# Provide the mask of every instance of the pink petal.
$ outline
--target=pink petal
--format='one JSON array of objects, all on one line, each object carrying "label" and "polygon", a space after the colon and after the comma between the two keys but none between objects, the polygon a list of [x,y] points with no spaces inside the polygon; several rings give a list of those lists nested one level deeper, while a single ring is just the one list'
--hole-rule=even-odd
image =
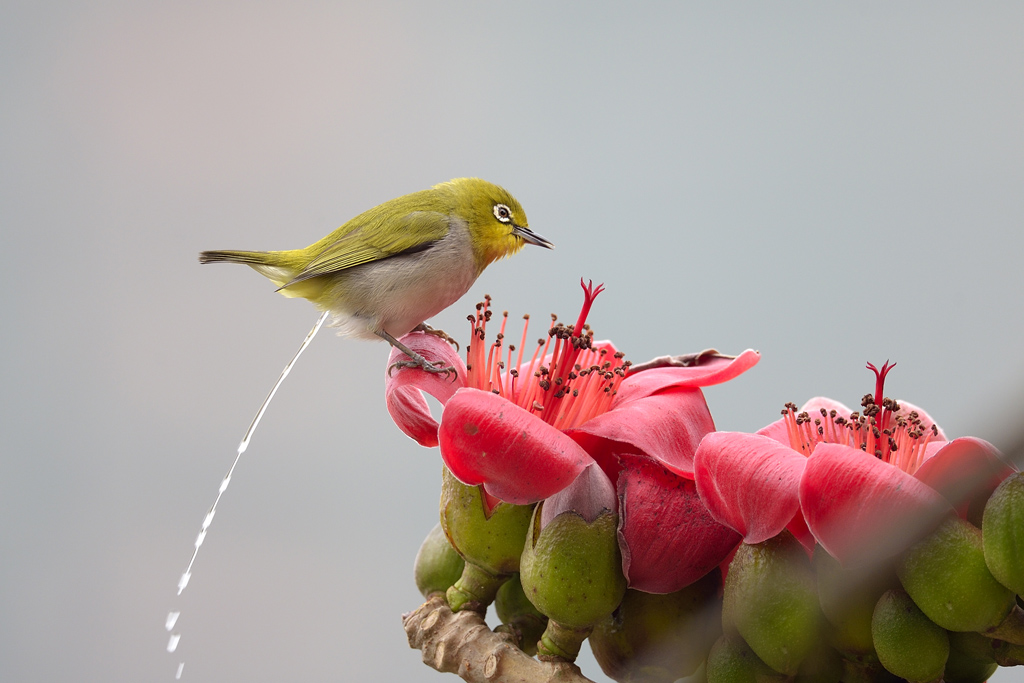
[{"label": "pink petal", "polygon": [[615,472],[617,464],[610,462],[615,454],[623,451],[638,452],[654,458],[676,473],[689,478],[693,477],[693,454],[704,435],[714,430],[714,424],[702,392],[696,388],[674,388],[622,404],[614,404],[612,409],[574,429],[566,431],[596,459],[607,472]]},{"label": "pink petal", "polygon": [[[422,392],[430,394],[444,405],[465,382],[466,370],[462,360],[451,346],[435,335],[414,331],[399,340],[413,351],[432,361],[439,360],[457,369],[457,379],[424,371],[418,368],[397,367],[386,374],[385,395],[387,409],[400,429],[423,446],[429,447],[438,446],[437,431],[439,426],[432,416]],[[397,360],[409,359],[407,355],[393,347],[386,367],[390,368]]]},{"label": "pink petal", "polygon": [[527,504],[547,498],[568,486],[593,459],[570,438],[530,413],[497,394],[470,388],[462,388],[446,403],[438,433],[442,457],[454,476],[468,485],[483,485],[488,492],[504,501],[515,504]]},{"label": "pink petal", "polygon": [[758,430],[755,434],[767,437],[779,443],[787,446],[791,446],[789,432],[785,418],[781,418]]},{"label": "pink petal", "polygon": [[940,445],[936,452],[919,467],[913,476],[939,492],[965,517],[970,509],[980,510],[995,488],[1007,477],[1017,471],[1004,460],[998,450],[986,441],[972,437],[963,437]]},{"label": "pink petal", "polygon": [[[815,397],[806,402],[797,412],[806,412],[813,417],[820,417],[820,411],[823,407],[828,413],[835,409],[838,416],[848,418],[851,412],[844,404],[825,397]],[[755,433],[766,436],[786,445],[791,445],[785,418],[781,418],[759,430]]]},{"label": "pink petal", "polygon": [[755,544],[775,536],[785,528],[799,511],[799,484],[808,459],[791,448],[764,436],[729,432],[713,432],[704,437],[694,457],[696,488],[702,500],[715,519],[742,534],[746,543]]},{"label": "pink petal", "polygon": [[606,355],[612,356],[619,351],[612,341],[608,340],[601,340],[592,342],[592,348],[606,351]]},{"label": "pink petal", "polygon": [[945,442],[947,438],[941,428],[935,421],[924,409],[909,402],[901,400],[896,400],[900,407],[898,414],[905,416],[913,412],[917,412],[925,428],[930,428],[933,424],[938,432],[938,439]]},{"label": "pink petal", "polygon": [[896,554],[936,526],[944,516],[953,512],[951,506],[933,489],[915,478],[861,450],[838,444],[822,443],[817,446],[808,460],[799,488],[800,503],[809,529],[830,554],[845,564],[869,562]]},{"label": "pink petal", "polygon": [[673,367],[655,368],[629,374],[621,384],[613,407],[648,396],[669,388],[698,388],[723,383],[738,376],[755,365],[760,359],[759,352],[748,349],[734,358],[712,358],[696,367]]},{"label": "pink petal", "polygon": [[615,512],[617,508],[617,499],[615,487],[596,463],[588,464],[577,478],[568,486],[544,501],[541,511],[540,529],[543,530],[555,517],[563,512],[571,510],[583,517],[588,523],[592,523],[605,511]]},{"label": "pink petal", "polygon": [[692,583],[720,564],[740,541],[738,534],[715,521],[700,500],[693,481],[679,476],[645,456],[622,454],[623,469],[618,480],[620,518],[619,523],[619,543],[623,559],[623,570],[632,588],[651,593],[667,593],[676,591]]}]

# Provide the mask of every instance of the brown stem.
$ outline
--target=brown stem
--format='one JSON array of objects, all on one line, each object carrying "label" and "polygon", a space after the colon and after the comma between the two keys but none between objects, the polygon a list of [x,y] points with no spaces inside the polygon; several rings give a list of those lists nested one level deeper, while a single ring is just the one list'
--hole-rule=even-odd
[{"label": "brown stem", "polygon": [[999,642],[993,649],[993,655],[996,662],[1001,666],[1005,667],[1016,666],[1024,664],[1024,646],[1011,644],[1006,642]]},{"label": "brown stem", "polygon": [[424,663],[438,671],[457,674],[468,683],[595,683],[583,675],[576,665],[563,662],[540,662],[526,655],[511,644],[509,635],[491,632],[479,613],[468,610],[453,614],[441,595],[434,595],[413,612],[403,615],[403,622],[410,647],[421,650]]},{"label": "brown stem", "polygon": [[1024,646],[1024,611],[1019,606],[1015,605],[1007,617],[997,626],[983,633],[990,638],[1002,640],[1020,646]]},{"label": "brown stem", "polygon": [[844,657],[842,660],[843,668],[843,676],[841,680],[845,683],[873,683],[880,680],[885,680],[886,673],[878,662],[855,662]]}]

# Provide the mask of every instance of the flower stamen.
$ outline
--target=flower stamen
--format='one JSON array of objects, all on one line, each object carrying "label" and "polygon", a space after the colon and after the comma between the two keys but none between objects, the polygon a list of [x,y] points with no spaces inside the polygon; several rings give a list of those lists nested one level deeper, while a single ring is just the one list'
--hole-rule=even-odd
[{"label": "flower stamen", "polygon": [[885,377],[896,364],[886,361],[880,370],[870,363],[866,366],[876,374],[875,393],[865,395],[861,400],[862,411],[854,411],[847,417],[840,416],[836,410],[819,409],[820,417],[811,418],[806,412],[798,412],[795,404],[787,403],[782,413],[790,446],[808,457],[819,443],[836,443],[860,449],[911,474],[920,466],[924,459],[926,448],[931,439],[938,436],[938,429],[934,424],[925,426],[916,410],[904,415],[898,402],[883,396]]},{"label": "flower stamen", "polygon": [[[477,306],[475,315],[469,316],[472,340],[467,349],[467,385],[482,390],[491,391],[532,412],[559,429],[567,429],[580,424],[608,410],[630,365],[619,352],[610,355],[608,348],[593,348],[593,333],[586,320],[596,296],[603,291],[603,286],[580,282],[584,292],[584,303],[575,325],[563,325],[553,314],[547,337],[540,339],[527,365],[523,361],[530,317],[525,314],[520,346],[509,345],[507,352],[503,349],[508,313],[503,311],[500,331],[485,353],[486,327],[493,315],[489,295]],[[514,367],[513,352],[517,353]]]}]

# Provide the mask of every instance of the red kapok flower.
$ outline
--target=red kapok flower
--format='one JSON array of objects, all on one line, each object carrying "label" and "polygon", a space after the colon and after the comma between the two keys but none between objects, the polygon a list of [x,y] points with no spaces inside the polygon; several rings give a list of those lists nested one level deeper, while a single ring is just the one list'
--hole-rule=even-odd
[{"label": "red kapok flower", "polygon": [[[602,287],[584,286],[584,306],[574,326],[554,323],[528,360],[524,352],[528,331],[525,325],[520,346],[504,345],[507,314],[502,315],[501,330],[492,344],[486,342],[486,326],[493,316],[488,298],[471,318],[473,334],[465,365],[447,344],[435,336],[422,333],[408,334],[402,341],[425,357],[455,367],[459,375],[454,384],[437,375],[401,368],[387,380],[386,395],[389,410],[400,428],[424,446],[440,445],[443,460],[456,477],[468,485],[482,485],[487,493],[509,503],[526,504],[545,499],[567,487],[589,465],[596,461],[617,490],[620,507],[619,537],[624,571],[633,587],[652,592],[670,592],[688,584],[716,566],[740,538],[711,518],[697,496],[693,483],[693,453],[701,438],[715,428],[700,387],[727,381],[755,365],[760,356],[751,350],[732,358],[711,354],[694,358],[688,367],[655,367],[635,373],[611,342],[595,342],[585,318]],[[431,394],[444,405],[440,426],[432,419],[421,391]],[[393,350],[389,365],[403,355]]]},{"label": "red kapok flower", "polygon": [[772,537],[788,527],[806,543],[813,541],[800,531],[805,527],[826,550],[842,562],[892,554],[955,508],[962,516],[984,501],[999,482],[1014,471],[991,444],[971,436],[948,441],[933,419],[922,408],[883,397],[884,380],[893,366],[887,363],[880,368],[867,364],[876,376],[875,393],[863,396],[862,411],[852,412],[842,404],[827,398],[813,398],[800,409],[788,403],[781,419],[753,434],[716,432],[705,437],[695,454],[697,491],[715,518],[743,535],[746,542],[757,543]]}]

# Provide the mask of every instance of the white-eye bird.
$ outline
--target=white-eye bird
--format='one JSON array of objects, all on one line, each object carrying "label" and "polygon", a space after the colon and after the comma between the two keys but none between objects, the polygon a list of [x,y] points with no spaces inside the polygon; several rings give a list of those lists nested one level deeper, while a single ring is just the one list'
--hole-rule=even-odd
[{"label": "white-eye bird", "polygon": [[552,249],[554,244],[530,230],[521,204],[503,188],[478,178],[457,178],[425,190],[393,199],[360,214],[319,241],[303,249],[284,251],[203,251],[199,257],[201,263],[228,262],[246,264],[274,282],[283,296],[308,298],[319,310],[329,312],[340,335],[367,338],[381,337],[413,359],[409,364],[431,372],[447,372],[452,369],[436,367],[397,340],[414,329],[428,329],[423,322],[458,300],[492,261],[515,253],[528,243]]}]

